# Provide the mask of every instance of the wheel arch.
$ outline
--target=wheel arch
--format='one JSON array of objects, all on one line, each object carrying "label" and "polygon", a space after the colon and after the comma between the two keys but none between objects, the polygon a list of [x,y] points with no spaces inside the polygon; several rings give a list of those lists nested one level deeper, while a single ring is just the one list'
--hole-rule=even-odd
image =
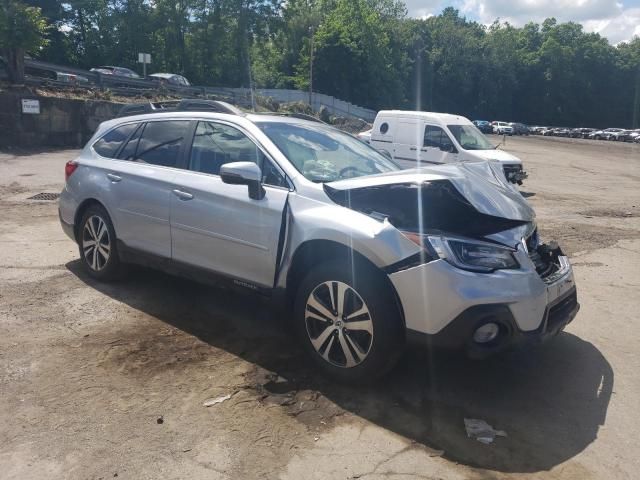
[{"label": "wheel arch", "polygon": [[405,327],[404,314],[400,298],[388,276],[367,257],[355,250],[341,243],[331,240],[321,239],[307,240],[299,246],[294,253],[286,276],[286,297],[287,309],[291,311],[300,283],[308,271],[318,265],[329,260],[335,260],[342,261],[351,268],[358,268],[375,272],[390,291],[393,297],[401,319],[403,328]]},{"label": "wheel arch", "polygon": [[92,206],[96,205],[101,207],[105,209],[110,218],[113,224],[113,218],[107,208],[103,203],[98,200],[94,198],[87,198],[81,202],[76,210],[74,217],[74,237],[77,243],[80,226],[80,222],[86,210]]}]

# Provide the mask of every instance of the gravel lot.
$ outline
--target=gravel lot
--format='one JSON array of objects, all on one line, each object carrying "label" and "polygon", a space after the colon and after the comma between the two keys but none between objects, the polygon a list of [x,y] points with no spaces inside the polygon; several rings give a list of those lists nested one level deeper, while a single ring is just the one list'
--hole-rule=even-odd
[{"label": "gravel lot", "polygon": [[[75,245],[63,235],[58,223],[56,203],[26,200],[35,193],[61,190],[64,163],[78,152],[0,153],[0,431],[0,478],[144,479],[149,478],[230,479],[373,479],[638,478],[640,460],[638,403],[640,398],[640,145],[536,137],[507,139],[504,149],[522,157],[531,176],[522,189],[536,209],[543,239],[556,238],[573,259],[582,310],[566,332],[539,349],[514,353],[479,362],[418,351],[409,352],[395,371],[378,386],[358,389],[337,386],[317,376],[282,326],[259,299],[204,286],[144,269],[134,269],[127,280],[118,284],[97,284],[81,272]],[[463,418],[481,418],[509,435],[487,446],[466,437]],[[207,408],[204,401],[230,394],[230,399]]]}]

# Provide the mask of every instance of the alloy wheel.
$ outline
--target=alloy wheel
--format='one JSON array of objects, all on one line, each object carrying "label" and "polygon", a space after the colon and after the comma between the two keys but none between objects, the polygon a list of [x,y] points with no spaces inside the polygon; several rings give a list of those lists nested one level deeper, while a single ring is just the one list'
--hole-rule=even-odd
[{"label": "alloy wheel", "polygon": [[111,251],[111,246],[108,228],[105,221],[99,216],[93,215],[87,219],[83,228],[82,241],[82,248],[85,259],[90,268],[95,271],[100,271],[105,267],[109,259]]},{"label": "alloy wheel", "polygon": [[355,367],[365,360],[371,348],[374,334],[372,318],[369,309],[359,294],[348,284],[338,281],[326,281],[316,286],[308,297],[305,308],[305,319],[306,329],[313,348],[326,361],[338,367],[349,368]]}]

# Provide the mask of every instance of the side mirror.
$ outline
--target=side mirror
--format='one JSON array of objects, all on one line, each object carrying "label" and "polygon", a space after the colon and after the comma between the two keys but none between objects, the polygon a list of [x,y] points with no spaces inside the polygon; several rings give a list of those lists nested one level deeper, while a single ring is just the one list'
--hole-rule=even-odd
[{"label": "side mirror", "polygon": [[264,198],[265,192],[261,182],[262,174],[260,169],[254,162],[234,162],[223,164],[220,169],[220,175],[223,182],[228,184],[241,185],[248,185],[249,198],[256,200]]},{"label": "side mirror", "polygon": [[453,144],[443,144],[440,146],[440,150],[445,152],[452,153],[456,153],[456,150]]}]

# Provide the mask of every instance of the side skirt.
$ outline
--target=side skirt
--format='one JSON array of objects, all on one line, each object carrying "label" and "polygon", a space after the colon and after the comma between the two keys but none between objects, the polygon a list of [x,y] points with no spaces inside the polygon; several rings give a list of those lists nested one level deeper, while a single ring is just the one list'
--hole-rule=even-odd
[{"label": "side skirt", "polygon": [[130,263],[163,271],[169,274],[178,276],[201,283],[218,287],[224,287],[229,288],[246,293],[254,293],[266,297],[272,298],[274,289],[256,285],[245,280],[233,277],[217,272],[187,264],[129,247],[120,240],[118,240],[118,250],[121,260],[126,263]]}]

